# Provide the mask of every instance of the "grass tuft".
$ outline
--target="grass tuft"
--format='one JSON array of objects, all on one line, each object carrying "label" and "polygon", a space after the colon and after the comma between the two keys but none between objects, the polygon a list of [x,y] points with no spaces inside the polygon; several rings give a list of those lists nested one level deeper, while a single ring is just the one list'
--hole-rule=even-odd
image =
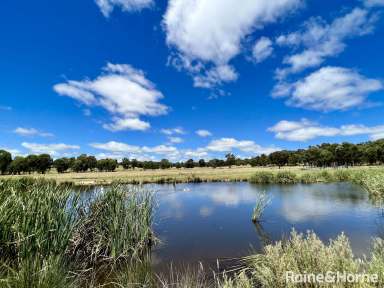
[{"label": "grass tuft", "polygon": [[253,222],[257,222],[261,220],[262,215],[266,207],[270,204],[271,200],[269,196],[267,195],[265,191],[258,193],[255,207],[254,207],[252,215],[252,220]]}]

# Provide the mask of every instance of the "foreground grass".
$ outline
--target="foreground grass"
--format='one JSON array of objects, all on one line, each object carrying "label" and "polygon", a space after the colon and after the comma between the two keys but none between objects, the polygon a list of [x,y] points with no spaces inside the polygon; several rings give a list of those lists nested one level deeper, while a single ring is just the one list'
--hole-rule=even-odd
[{"label": "foreground grass", "polygon": [[[354,287],[358,288],[379,287],[384,287],[384,241],[378,238],[373,239],[371,253],[367,257],[359,258],[354,257],[349,240],[344,234],[340,234],[337,238],[326,243],[321,241],[312,231],[301,235],[293,230],[289,238],[272,244],[265,247],[263,252],[246,257],[242,259],[243,266],[234,271],[217,273],[210,271],[205,271],[203,267],[199,266],[193,269],[187,267],[178,271],[173,270],[171,266],[169,273],[165,275],[157,275],[137,270],[142,273],[134,273],[130,270],[122,273],[115,280],[114,287],[130,287],[189,288],[251,288],[255,287],[272,288],[299,287]],[[314,283],[291,283],[286,277],[287,270],[297,274],[321,274],[326,275],[327,271],[354,274],[377,274],[378,282],[363,281],[354,283],[347,283],[343,282],[318,284]],[[141,283],[135,285],[131,283]]]},{"label": "foreground grass", "polygon": [[[297,287],[383,287],[384,283],[384,243],[382,239],[374,239],[371,255],[361,259],[354,257],[348,238],[343,234],[339,235],[335,240],[331,240],[328,244],[323,243],[313,232],[308,232],[306,235],[297,233],[293,231],[288,240],[278,242],[272,245],[266,246],[263,254],[257,254],[244,258],[244,267],[232,278],[224,277],[224,280],[218,282],[219,287],[259,287],[274,288]],[[286,271],[291,271],[297,274],[326,274],[328,271],[345,273],[378,274],[378,281],[375,283],[362,282],[356,283],[325,283],[321,284],[311,283],[305,283],[297,284],[286,280]]]},{"label": "foreground grass", "polygon": [[117,264],[140,262],[142,257],[150,247],[153,237],[151,228],[152,224],[153,202],[151,194],[138,190],[130,190],[125,186],[116,184],[108,188],[89,205],[82,203],[77,195],[68,187],[49,181],[40,180],[36,181],[30,178],[24,178],[16,181],[10,180],[0,181],[0,287],[20,288],[71,287],[92,287],[98,283],[100,273],[112,273]]}]

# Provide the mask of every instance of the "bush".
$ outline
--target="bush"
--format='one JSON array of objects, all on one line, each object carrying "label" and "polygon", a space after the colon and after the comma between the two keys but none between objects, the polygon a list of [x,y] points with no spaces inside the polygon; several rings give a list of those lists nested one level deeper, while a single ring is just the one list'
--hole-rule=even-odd
[{"label": "bush", "polygon": [[318,178],[317,174],[313,173],[306,173],[302,174],[300,178],[300,182],[305,184],[309,184],[318,182]]},{"label": "bush", "polygon": [[324,170],[320,172],[319,178],[320,178],[322,182],[334,182],[335,180],[333,176],[334,174],[327,171],[328,170]]},{"label": "bush", "polygon": [[275,177],[273,173],[272,172],[264,171],[259,171],[260,172],[256,172],[254,175],[253,174],[249,180],[249,182],[257,184],[268,184],[275,183]]},{"label": "bush", "polygon": [[293,184],[297,182],[297,177],[295,173],[288,171],[282,171],[277,173],[275,178],[276,183],[281,184]]}]

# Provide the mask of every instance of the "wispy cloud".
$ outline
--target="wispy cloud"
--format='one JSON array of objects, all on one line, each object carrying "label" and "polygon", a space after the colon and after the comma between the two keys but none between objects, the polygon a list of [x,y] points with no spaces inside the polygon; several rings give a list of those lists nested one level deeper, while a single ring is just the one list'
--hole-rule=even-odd
[{"label": "wispy cloud", "polygon": [[23,142],[21,145],[32,153],[39,154],[45,154],[43,153],[49,154],[53,156],[57,156],[64,152],[66,152],[72,150],[79,150],[81,146],[75,145],[70,145],[62,143],[44,144],[35,143]]},{"label": "wispy cloud", "polygon": [[265,60],[272,55],[274,49],[273,48],[273,42],[267,37],[262,37],[256,41],[253,47],[252,53],[253,57],[257,63],[263,62]]},{"label": "wispy cloud", "polygon": [[21,136],[35,136],[48,137],[52,137],[55,136],[51,133],[43,132],[38,130],[34,128],[30,128],[18,127],[13,132]]},{"label": "wispy cloud", "polygon": [[356,124],[343,125],[339,127],[324,126],[312,121],[306,119],[302,119],[299,121],[292,121],[282,120],[272,127],[267,130],[275,133],[275,137],[279,139],[291,141],[306,141],[320,137],[350,136],[359,135],[367,135],[373,140],[384,138],[384,125],[381,125],[369,127],[364,125]]},{"label": "wispy cloud", "polygon": [[96,4],[99,6],[100,10],[105,17],[109,17],[110,15],[113,11],[115,7],[122,9],[123,11],[130,12],[134,12],[139,11],[143,9],[148,8],[155,4],[153,0],[95,0]]},{"label": "wispy cloud", "polygon": [[201,137],[208,137],[212,135],[213,134],[209,131],[204,129],[200,129],[194,132],[196,133],[196,134]]},{"label": "wispy cloud", "polygon": [[161,133],[167,135],[181,134],[185,134],[186,133],[182,127],[177,127],[175,128],[165,128],[160,130]]},{"label": "wispy cloud", "polygon": [[174,137],[170,136],[172,137],[168,137],[169,142],[172,144],[178,144],[184,142],[184,140],[180,137]]},{"label": "wispy cloud", "polygon": [[364,2],[365,6],[372,8],[373,7],[377,7],[384,6],[384,0],[365,0]]},{"label": "wispy cloud", "polygon": [[345,41],[349,39],[366,35],[372,33],[374,29],[374,25],[377,19],[376,14],[370,12],[370,10],[361,8],[355,8],[350,12],[340,17],[336,18],[329,24],[319,17],[313,18],[306,22],[301,30],[288,34],[279,36],[276,40],[278,45],[292,47],[294,51],[301,50],[285,57],[283,63],[288,66],[276,71],[277,78],[282,79],[288,74],[299,72],[311,67],[316,67],[323,63],[329,57],[335,57],[345,50],[346,45]]}]

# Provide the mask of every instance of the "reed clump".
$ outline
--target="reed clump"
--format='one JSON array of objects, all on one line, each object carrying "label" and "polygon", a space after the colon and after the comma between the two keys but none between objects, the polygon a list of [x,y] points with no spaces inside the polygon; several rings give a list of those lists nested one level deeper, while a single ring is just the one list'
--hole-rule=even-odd
[{"label": "reed clump", "polygon": [[88,205],[80,209],[78,225],[76,226],[69,250],[68,254],[74,262],[79,264],[82,269],[88,269],[107,264],[114,264],[119,261],[136,259],[140,259],[150,247],[155,239],[152,231],[153,211],[154,205],[152,192],[142,190],[140,187],[127,186],[120,184],[115,184],[109,187]]},{"label": "reed clump", "polygon": [[144,191],[139,187],[124,186],[117,184],[113,185],[91,201],[88,205],[80,202],[80,195],[74,192],[71,187],[64,185],[58,185],[54,182],[29,178],[15,180],[0,180],[0,287],[15,288],[84,287],[82,277],[86,268],[93,278],[98,278],[94,274],[101,270],[106,271],[105,267],[109,267],[111,271],[118,267],[117,263],[136,263],[150,248],[152,243],[155,239],[152,231],[153,211],[153,197],[151,193]]},{"label": "reed clump", "polygon": [[77,222],[76,208],[78,197],[67,188],[50,181],[25,179],[0,181],[0,262],[3,267],[3,281],[10,287],[46,287],[44,283],[55,283],[56,287],[61,287],[58,282],[68,286],[68,282],[57,271],[68,265],[64,255]]},{"label": "reed clump", "polygon": [[265,209],[270,203],[271,202],[271,198],[267,195],[265,191],[264,191],[257,193],[257,197],[255,206],[253,210],[252,216],[252,220],[253,222],[257,222],[260,221]]}]

